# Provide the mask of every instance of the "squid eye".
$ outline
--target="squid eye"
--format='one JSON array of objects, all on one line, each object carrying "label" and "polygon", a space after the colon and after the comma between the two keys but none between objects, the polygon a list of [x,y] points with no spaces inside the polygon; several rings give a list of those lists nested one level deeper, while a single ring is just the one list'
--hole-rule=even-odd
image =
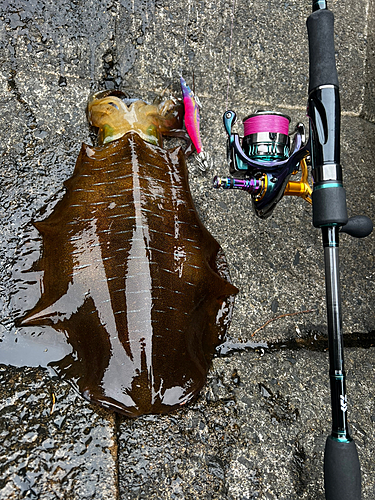
[{"label": "squid eye", "polygon": [[119,110],[118,106],[113,102],[108,102],[108,104],[112,106],[118,110]]}]

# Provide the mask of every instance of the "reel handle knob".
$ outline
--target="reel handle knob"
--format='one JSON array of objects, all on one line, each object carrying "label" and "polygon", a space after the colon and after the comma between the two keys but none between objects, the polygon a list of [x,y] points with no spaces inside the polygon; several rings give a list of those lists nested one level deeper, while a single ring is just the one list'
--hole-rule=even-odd
[{"label": "reel handle knob", "polygon": [[348,221],[345,225],[341,227],[340,232],[349,234],[351,236],[358,238],[363,238],[367,236],[372,232],[373,228],[373,224],[370,218],[366,216],[362,215],[357,215],[359,216],[354,216],[348,219]]}]

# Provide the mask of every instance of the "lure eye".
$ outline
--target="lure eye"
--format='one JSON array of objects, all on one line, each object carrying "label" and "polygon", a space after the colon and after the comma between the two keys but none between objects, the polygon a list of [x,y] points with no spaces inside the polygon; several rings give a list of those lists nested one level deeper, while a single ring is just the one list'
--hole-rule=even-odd
[{"label": "lure eye", "polygon": [[108,102],[108,104],[112,106],[116,109],[119,110],[118,106],[113,102]]}]

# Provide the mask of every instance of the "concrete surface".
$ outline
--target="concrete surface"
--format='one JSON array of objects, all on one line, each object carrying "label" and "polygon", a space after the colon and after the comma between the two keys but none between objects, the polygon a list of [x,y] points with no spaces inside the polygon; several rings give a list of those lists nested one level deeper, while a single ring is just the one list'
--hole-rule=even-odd
[{"label": "concrete surface", "polygon": [[375,32],[374,28],[375,24],[375,2],[371,1],[369,4],[368,13],[367,51],[366,57],[365,80],[365,87],[364,102],[361,116],[370,121],[375,122]]},{"label": "concrete surface", "polygon": [[[323,262],[320,233],[311,226],[311,208],[296,199],[284,199],[271,218],[263,222],[253,215],[247,194],[214,191],[210,186],[214,173],[225,174],[225,134],[222,127],[222,113],[230,107],[241,117],[256,109],[266,107],[288,112],[294,122],[305,119],[308,62],[305,20],[310,13],[311,2],[264,0],[259,2],[125,1],[0,0],[1,195],[1,346],[0,465],[0,498],[160,499],[243,499],[323,500],[322,463],[324,444],[330,425],[330,402],[328,389]],[[178,75],[180,70],[202,100],[202,140],[209,157],[210,171],[201,175],[193,158],[189,163],[191,188],[201,219],[225,249],[234,283],[240,288],[228,342],[214,362],[206,385],[196,403],[169,416],[146,416],[131,422],[88,405],[67,385],[37,366],[45,366],[45,349],[30,350],[29,332],[15,329],[12,318],[21,306],[14,271],[22,256],[24,266],[36,255],[27,255],[26,239],[38,238],[30,227],[30,221],[70,176],[82,141],[91,142],[93,137],[86,123],[85,106],[89,91],[105,88],[123,88],[132,97],[150,99],[167,88],[179,96]],[[335,40],[342,101],[342,157],[350,216],[361,212],[374,217],[373,149],[375,125],[359,116],[373,120],[373,1],[329,1],[336,18]],[[361,460],[364,500],[375,498],[374,479],[375,372],[374,339],[374,235],[362,241],[341,237],[341,268],[345,334],[347,339],[346,368],[348,373],[349,417]],[[273,321],[251,337],[266,321],[287,313],[301,313]],[[49,353],[55,348],[54,339],[47,338]]]}]

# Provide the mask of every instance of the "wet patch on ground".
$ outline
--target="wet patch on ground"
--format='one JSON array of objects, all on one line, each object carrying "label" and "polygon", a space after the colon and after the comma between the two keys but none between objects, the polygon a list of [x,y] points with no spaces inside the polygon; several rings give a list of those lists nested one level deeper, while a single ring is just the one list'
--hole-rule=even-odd
[{"label": "wet patch on ground", "polygon": [[115,423],[114,417],[107,413],[93,408],[82,400],[68,385],[50,377],[45,370],[29,368],[19,369],[0,365],[0,498],[14,500],[21,498],[38,499],[58,499],[69,500],[99,498],[116,498],[117,494],[117,444],[114,438]]},{"label": "wet patch on ground", "polygon": [[[245,351],[255,352],[261,355],[268,354],[278,351],[283,350],[297,351],[303,349],[319,352],[324,352],[328,350],[328,337],[318,332],[312,331],[303,336],[274,342],[266,341],[254,341],[240,342],[230,338],[217,348],[217,354],[224,356],[232,355],[238,352]],[[344,335],[344,348],[359,348],[368,349],[375,346],[375,330],[367,333],[350,333]]]}]

